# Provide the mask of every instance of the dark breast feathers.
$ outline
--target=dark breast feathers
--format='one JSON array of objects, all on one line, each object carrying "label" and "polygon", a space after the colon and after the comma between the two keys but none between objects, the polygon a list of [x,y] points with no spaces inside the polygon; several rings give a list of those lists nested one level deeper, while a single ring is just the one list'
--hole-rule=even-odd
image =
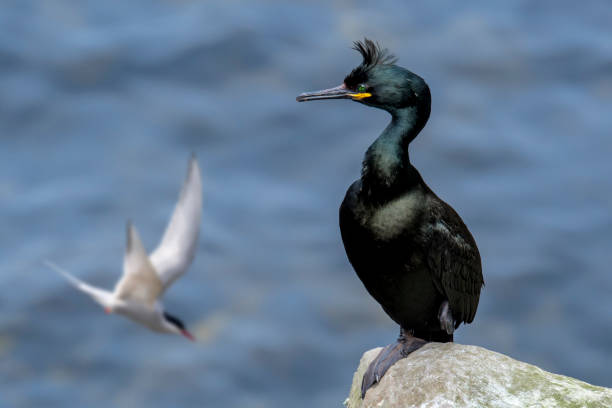
[{"label": "dark breast feathers", "polygon": [[405,328],[440,330],[437,318],[439,305],[444,299],[448,300],[457,327],[462,322],[469,323],[473,321],[479,301],[480,290],[483,284],[480,256],[474,239],[457,213],[437,196],[423,183],[393,199],[372,205],[361,193],[361,181],[357,180],[350,188],[340,209],[340,225],[345,249],[352,265],[369,292],[393,319]]}]

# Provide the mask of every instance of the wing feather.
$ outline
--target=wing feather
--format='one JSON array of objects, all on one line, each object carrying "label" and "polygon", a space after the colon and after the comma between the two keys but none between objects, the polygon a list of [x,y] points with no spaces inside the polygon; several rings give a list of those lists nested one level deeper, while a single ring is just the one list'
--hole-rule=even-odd
[{"label": "wing feather", "polygon": [[481,288],[484,284],[482,273],[480,256],[475,242],[468,229],[451,207],[444,205],[444,211],[442,216],[431,221],[429,232],[430,236],[430,247],[428,251],[428,264],[433,276],[435,286],[448,299],[450,307],[457,324],[462,322],[471,323],[475,316],[479,300]]},{"label": "wing feather", "polygon": [[181,190],[176,206],[160,243],[150,256],[151,261],[163,285],[163,290],[167,289],[171,284],[185,272],[193,260],[196,251],[201,219],[202,205],[202,184],[200,170],[196,158],[192,156],[190,160],[187,175]]},{"label": "wing feather", "polygon": [[124,256],[123,275],[117,284],[114,291],[117,298],[125,300],[132,300],[147,303],[145,304],[153,305],[163,290],[162,284],[146,252],[136,229],[129,221],[127,227],[126,251]]}]

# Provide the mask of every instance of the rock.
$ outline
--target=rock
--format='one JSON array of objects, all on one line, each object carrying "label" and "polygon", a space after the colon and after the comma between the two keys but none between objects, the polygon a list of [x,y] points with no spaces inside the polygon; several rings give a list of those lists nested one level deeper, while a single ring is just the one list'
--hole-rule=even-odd
[{"label": "rock", "polygon": [[363,355],[353,381],[349,397],[344,403],[347,408],[444,407],[494,407],[498,408],[513,407],[597,407],[612,408],[612,389],[591,385],[573,378],[547,372],[537,367],[480,347],[450,343],[430,343],[398,362],[390,368],[380,382],[368,390],[364,400],[360,396],[362,377],[367,367],[381,349],[370,350]]}]

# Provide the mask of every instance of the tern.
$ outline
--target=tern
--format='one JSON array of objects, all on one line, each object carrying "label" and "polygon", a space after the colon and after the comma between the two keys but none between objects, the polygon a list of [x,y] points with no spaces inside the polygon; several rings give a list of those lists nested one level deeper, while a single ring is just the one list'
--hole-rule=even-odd
[{"label": "tern", "polygon": [[77,289],[89,295],[92,299],[103,307],[106,313],[114,313],[122,315],[156,332],[182,335],[193,341],[194,338],[185,327],[181,320],[165,311],[160,299],[163,294],[174,281],[183,275],[193,260],[196,250],[200,226],[202,207],[202,185],[199,167],[196,158],[192,157],[189,163],[188,171],[175,208],[161,241],[157,248],[148,256],[136,228],[128,220],[126,244],[123,266],[123,274],[112,292],[93,286],[78,279],[65,270],[49,261],[44,262],[50,267],[62,275]]}]

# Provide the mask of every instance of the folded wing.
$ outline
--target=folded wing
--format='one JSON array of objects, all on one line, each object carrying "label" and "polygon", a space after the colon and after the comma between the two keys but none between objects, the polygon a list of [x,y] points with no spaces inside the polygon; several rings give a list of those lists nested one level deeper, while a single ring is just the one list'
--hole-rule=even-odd
[{"label": "folded wing", "polygon": [[202,207],[202,184],[199,166],[196,160],[193,156],[190,160],[187,175],[181,190],[178,201],[159,246],[151,254],[150,259],[163,285],[163,290],[167,289],[172,283],[184,273],[191,263],[195,255],[200,227]]},{"label": "folded wing", "polygon": [[429,239],[430,245],[429,255],[427,260],[431,271],[434,284],[449,302],[452,313],[457,325],[462,322],[471,323],[475,316],[479,301],[480,292],[484,283],[479,252],[475,242],[469,231],[455,211],[448,207],[445,217],[440,218],[431,230]]}]

